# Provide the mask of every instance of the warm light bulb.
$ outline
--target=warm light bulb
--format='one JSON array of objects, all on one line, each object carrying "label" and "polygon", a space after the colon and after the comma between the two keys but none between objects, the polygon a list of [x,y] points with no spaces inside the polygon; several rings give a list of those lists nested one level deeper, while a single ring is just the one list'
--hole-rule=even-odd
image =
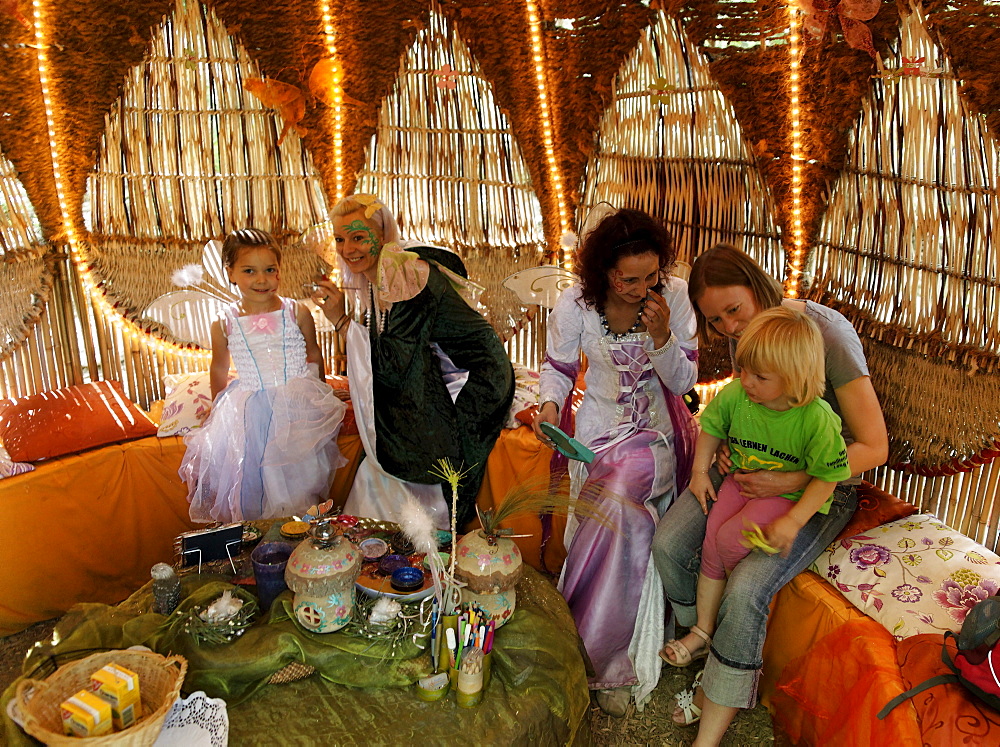
[{"label": "warm light bulb", "polygon": [[[532,50],[532,57],[535,67],[535,75],[540,112],[542,123],[543,145],[549,167],[549,175],[559,216],[560,229],[563,234],[569,230],[569,222],[561,178],[558,169],[558,164],[554,151],[551,112],[549,108],[546,78],[538,9],[536,0],[526,0],[526,13],[529,25]],[[568,255],[564,253],[563,260],[567,261]]]}]

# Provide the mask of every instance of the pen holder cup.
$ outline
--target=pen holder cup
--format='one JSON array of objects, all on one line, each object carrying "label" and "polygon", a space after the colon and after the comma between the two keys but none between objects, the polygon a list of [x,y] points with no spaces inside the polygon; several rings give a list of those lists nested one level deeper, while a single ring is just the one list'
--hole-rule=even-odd
[{"label": "pen holder cup", "polygon": [[482,690],[485,691],[489,685],[492,678],[491,663],[492,665],[492,651],[485,654],[483,658],[482,673],[483,680],[482,685]]},{"label": "pen holder cup", "polygon": [[449,673],[443,672],[418,680],[417,685],[417,694],[419,699],[426,702],[431,702],[439,700],[445,697],[449,692],[451,683]]},{"label": "pen holder cup", "polygon": [[447,642],[447,635],[446,631],[449,629],[453,630],[455,639],[457,642],[458,630],[458,615],[441,615],[439,622],[440,628],[437,642],[438,648],[438,671],[443,672],[448,671],[451,667],[450,652]]},{"label": "pen holder cup", "polygon": [[476,706],[481,702],[483,694],[483,672],[480,670],[471,674],[465,671],[459,673],[455,687],[456,697],[456,703],[461,707],[467,708]]}]

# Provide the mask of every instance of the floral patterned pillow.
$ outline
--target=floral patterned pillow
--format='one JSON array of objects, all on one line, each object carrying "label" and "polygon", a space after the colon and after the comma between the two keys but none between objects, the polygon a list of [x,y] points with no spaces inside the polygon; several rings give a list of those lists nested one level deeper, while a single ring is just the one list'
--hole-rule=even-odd
[{"label": "floral patterned pillow", "polygon": [[504,427],[509,429],[519,427],[523,422],[516,416],[537,404],[539,389],[539,373],[522,366],[514,364],[515,384],[515,393]]},{"label": "floral patterned pillow", "polygon": [[812,570],[829,581],[856,607],[880,623],[899,640],[920,633],[939,633],[945,630],[959,631],[969,610],[980,600],[997,594],[1000,589],[1000,556],[944,524],[931,514],[919,514],[876,527],[862,534],[834,541],[811,566]]},{"label": "floral patterned pillow", "polygon": [[212,402],[210,394],[210,373],[206,371],[166,375],[164,379],[166,396],[157,433],[158,437],[182,436],[201,426],[209,413]]}]

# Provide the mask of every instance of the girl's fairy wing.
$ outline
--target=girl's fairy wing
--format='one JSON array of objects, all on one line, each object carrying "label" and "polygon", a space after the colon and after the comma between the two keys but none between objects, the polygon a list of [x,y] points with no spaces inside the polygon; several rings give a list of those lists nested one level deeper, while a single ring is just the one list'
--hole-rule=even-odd
[{"label": "girl's fairy wing", "polygon": [[195,343],[207,349],[211,347],[210,325],[219,315],[226,305],[223,301],[203,291],[191,289],[185,289],[166,293],[158,297],[145,309],[144,316],[163,324],[177,340]]},{"label": "girl's fairy wing", "polygon": [[574,284],[579,279],[577,275],[556,265],[544,265],[518,271],[507,277],[502,281],[503,286],[515,293],[523,304],[529,305],[536,304],[549,308],[553,307],[560,293],[566,288]]}]

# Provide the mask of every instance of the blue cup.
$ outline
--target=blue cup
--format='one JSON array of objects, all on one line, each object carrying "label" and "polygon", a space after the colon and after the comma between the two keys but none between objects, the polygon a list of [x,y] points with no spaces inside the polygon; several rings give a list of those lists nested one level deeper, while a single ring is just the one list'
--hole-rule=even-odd
[{"label": "blue cup", "polygon": [[282,542],[259,543],[250,554],[256,581],[257,595],[262,612],[269,610],[275,598],[288,588],[285,581],[285,571],[287,563],[293,549],[292,545]]}]

